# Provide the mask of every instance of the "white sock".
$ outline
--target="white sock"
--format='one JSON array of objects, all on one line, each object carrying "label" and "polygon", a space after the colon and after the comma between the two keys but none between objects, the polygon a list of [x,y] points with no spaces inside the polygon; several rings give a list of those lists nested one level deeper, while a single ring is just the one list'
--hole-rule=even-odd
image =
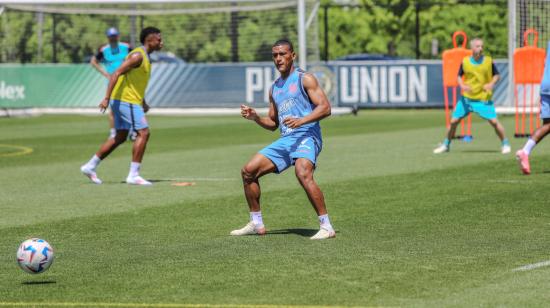
[{"label": "white sock", "polygon": [[99,164],[100,164],[101,160],[98,156],[94,154],[94,155],[89,161],[86,165],[89,169],[95,170]]},{"label": "white sock", "polygon": [[109,139],[111,139],[115,138],[116,134],[116,130],[115,128],[111,128],[110,130]]},{"label": "white sock", "polygon": [[139,172],[141,163],[135,162],[131,162],[129,176],[132,177],[139,176]]},{"label": "white sock", "polygon": [[254,224],[256,226],[262,226],[264,225],[263,222],[261,211],[257,211],[259,212],[250,212],[250,219]]},{"label": "white sock", "polygon": [[527,155],[531,155],[530,154],[532,150],[536,145],[536,142],[530,138],[529,138],[524,147],[523,150]]},{"label": "white sock", "polygon": [[333,228],[330,222],[330,220],[328,214],[323,215],[319,216],[318,215],[320,226],[323,228],[329,230],[333,230]]}]

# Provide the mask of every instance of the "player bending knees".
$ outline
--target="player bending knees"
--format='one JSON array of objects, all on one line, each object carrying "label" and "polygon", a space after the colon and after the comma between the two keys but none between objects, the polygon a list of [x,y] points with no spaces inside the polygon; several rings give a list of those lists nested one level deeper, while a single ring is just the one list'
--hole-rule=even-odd
[{"label": "player bending knees", "polygon": [[335,237],[335,232],[329,220],[323,195],[313,178],[317,158],[322,148],[322,139],[319,121],[330,115],[331,111],[330,103],[314,76],[294,67],[293,62],[296,56],[291,43],[287,40],[279,40],[272,46],[272,55],[274,63],[281,76],[274,83],[270,92],[270,101],[268,117],[260,117],[253,108],[241,105],[241,114],[244,118],[255,122],[262,127],[268,130],[274,130],[279,128],[281,137],[277,140],[257,153],[241,170],[245,195],[249,207],[250,221],[243,228],[231,231],[231,235],[237,236],[254,234],[261,235],[266,233],[261,212],[260,201],[261,192],[259,178],[268,173],[281,173],[294,164],[297,179],[305,191],[318,216],[320,229],[311,239],[317,240]]}]

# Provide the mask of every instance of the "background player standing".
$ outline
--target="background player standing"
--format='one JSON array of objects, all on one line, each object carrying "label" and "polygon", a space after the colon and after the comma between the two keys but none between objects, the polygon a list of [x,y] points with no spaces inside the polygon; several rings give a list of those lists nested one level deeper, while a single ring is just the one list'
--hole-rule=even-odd
[{"label": "background player standing", "polygon": [[497,119],[497,115],[492,98],[493,89],[496,83],[499,79],[499,73],[493,62],[491,57],[483,55],[483,41],[479,38],[475,38],[469,43],[472,50],[472,56],[464,58],[459,71],[458,82],[462,92],[462,96],[455,108],[446,137],[441,145],[434,149],[433,153],[438,154],[450,151],[451,142],[455,135],[456,129],[461,120],[472,112],[477,114],[488,122],[494,128],[497,135],[501,141],[501,153],[504,154],[510,153],[511,149],[508,139],[506,138],[504,128]]},{"label": "background player standing", "polygon": [[[122,42],[119,41],[119,31],[114,27],[107,29],[106,34],[109,43],[101,46],[96,54],[91,57],[90,64],[100,73],[108,79],[121,65],[131,49],[132,49],[128,43]],[[116,131],[114,127],[114,120],[112,110],[109,114],[110,134],[110,138],[114,138],[116,134]]]}]

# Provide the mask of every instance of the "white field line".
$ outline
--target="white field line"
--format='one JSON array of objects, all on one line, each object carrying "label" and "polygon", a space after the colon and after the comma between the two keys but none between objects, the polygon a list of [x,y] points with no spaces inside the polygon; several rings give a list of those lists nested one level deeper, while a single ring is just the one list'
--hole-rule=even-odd
[{"label": "white field line", "polygon": [[550,266],[550,260],[546,261],[530,264],[516,268],[512,270],[514,272],[527,271],[543,267]]}]

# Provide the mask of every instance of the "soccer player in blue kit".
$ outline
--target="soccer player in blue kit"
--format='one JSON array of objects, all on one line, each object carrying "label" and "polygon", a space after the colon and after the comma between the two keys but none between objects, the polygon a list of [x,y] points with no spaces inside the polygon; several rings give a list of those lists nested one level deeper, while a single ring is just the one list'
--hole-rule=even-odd
[{"label": "soccer player in blue kit", "polygon": [[296,57],[292,43],[287,40],[279,40],[272,47],[272,57],[276,68],[282,76],[274,82],[270,91],[270,100],[268,116],[263,118],[257,114],[256,110],[248,106],[241,105],[241,116],[255,122],[262,127],[272,131],[280,129],[280,138],[257,153],[241,170],[245,195],[250,213],[250,222],[241,229],[233,230],[230,234],[235,236],[256,234],[261,235],[266,233],[261,213],[259,177],[271,173],[280,173],[294,164],[296,177],[305,191],[319,218],[320,230],[311,239],[315,240],[326,239],[335,237],[335,232],[328,217],[323,194],[313,177],[317,158],[322,148],[322,139],[319,121],[331,115],[331,107],[327,97],[314,76],[298,68],[294,67],[293,63]]}]

